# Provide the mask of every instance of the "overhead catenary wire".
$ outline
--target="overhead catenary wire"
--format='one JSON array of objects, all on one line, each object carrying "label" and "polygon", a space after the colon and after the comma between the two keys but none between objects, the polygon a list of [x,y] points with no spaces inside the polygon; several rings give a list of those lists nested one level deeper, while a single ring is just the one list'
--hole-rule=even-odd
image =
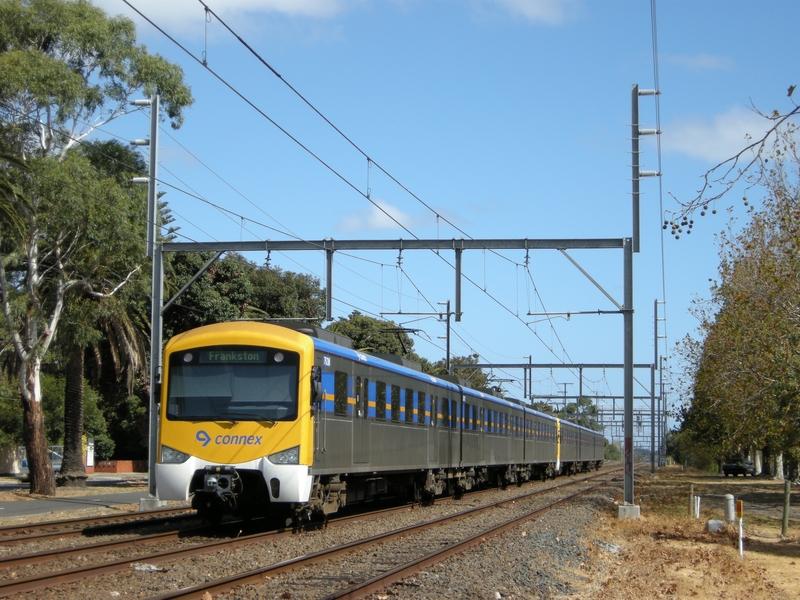
[{"label": "overhead catenary wire", "polygon": [[[371,195],[369,187],[369,170],[373,165],[410,196],[436,216],[437,222],[441,220],[469,239],[475,239],[423,200],[378,163],[365,151],[340,129],[275,69],[247,42],[236,32],[202,0],[198,0],[206,12],[211,14],[226,29],[265,67],[285,85],[304,103],[360,154],[367,160],[367,190],[364,197],[371,200]],[[492,249],[488,250],[507,261],[512,262],[509,258],[504,256]]]},{"label": "overhead catenary wire", "polygon": [[[391,220],[415,239],[421,239],[350,181],[270,117],[220,75],[156,24],[127,0],[122,1],[174,44],[204,68],[221,83],[297,145],[354,191],[368,201]],[[479,290],[483,291],[493,301],[513,316],[514,311],[505,306],[501,301],[487,291],[469,277],[464,276],[465,280]],[[529,325],[522,320],[518,319],[525,327],[529,329],[540,342],[560,361],[564,362]],[[454,270],[454,265],[432,249],[430,250]],[[415,197],[408,189],[397,180],[397,184]],[[383,171],[379,164],[369,157],[371,161],[375,166]],[[515,264],[519,264],[499,254],[504,259]],[[434,211],[438,219],[443,217]],[[386,173],[388,177],[396,181],[390,174]],[[274,70],[270,67],[271,71],[278,75]],[[467,233],[463,233],[468,237],[472,238]]]}]

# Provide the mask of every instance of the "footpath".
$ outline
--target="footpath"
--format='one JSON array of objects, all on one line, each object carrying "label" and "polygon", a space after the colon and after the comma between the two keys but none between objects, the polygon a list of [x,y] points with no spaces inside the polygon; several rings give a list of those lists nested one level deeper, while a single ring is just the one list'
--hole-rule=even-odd
[{"label": "footpath", "polygon": [[[148,498],[146,473],[96,473],[88,476],[87,487],[119,488],[119,492],[110,492],[99,494],[90,494],[74,497],[57,497],[42,499],[29,499],[22,497],[18,500],[0,500],[0,518],[34,515],[58,511],[64,511],[103,507],[112,508],[127,504],[139,504],[140,500]],[[28,491],[29,484],[13,477],[0,477],[0,492],[14,492],[18,490]],[[132,486],[138,487],[135,491],[123,491]],[[7,493],[2,497],[8,497]]]}]

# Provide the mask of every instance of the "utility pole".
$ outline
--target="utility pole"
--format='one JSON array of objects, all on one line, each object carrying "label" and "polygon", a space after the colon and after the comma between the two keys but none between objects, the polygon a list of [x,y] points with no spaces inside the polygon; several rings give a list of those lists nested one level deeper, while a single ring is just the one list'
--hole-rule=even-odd
[{"label": "utility pole", "polygon": [[[149,146],[149,169],[147,178],[133,178],[130,183],[148,183],[148,192],[146,233],[146,255],[152,258],[150,378],[148,458],[148,491],[151,496],[156,497],[155,467],[157,460],[158,432],[158,394],[160,390],[160,382],[162,355],[162,347],[163,259],[161,245],[156,242],[158,213],[157,206],[158,127],[159,115],[159,97],[156,93],[149,99],[138,99],[130,103],[135,106],[150,106],[150,140],[136,139],[130,143],[137,146]],[[147,505],[153,504],[152,498]]]}]

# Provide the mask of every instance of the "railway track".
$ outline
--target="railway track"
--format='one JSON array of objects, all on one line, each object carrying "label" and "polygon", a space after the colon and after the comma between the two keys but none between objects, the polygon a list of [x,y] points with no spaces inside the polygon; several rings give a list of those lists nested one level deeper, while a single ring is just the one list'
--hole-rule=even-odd
[{"label": "railway track", "polygon": [[[146,564],[155,571],[158,565],[165,565],[221,550],[230,551],[238,547],[265,542],[273,543],[282,537],[293,535],[289,530],[266,532],[204,543],[109,561],[98,565],[84,565],[70,566],[65,570],[0,582],[0,598],[21,593],[30,593],[60,585],[82,581],[100,575],[132,570],[135,564]],[[132,548],[138,549],[147,544],[174,542],[181,533],[170,532],[84,546],[70,550],[70,555],[79,556],[90,553],[117,554]],[[34,561],[61,560],[68,558],[64,551],[55,551],[48,556],[43,553],[37,553],[41,558],[26,556],[9,557],[0,563],[0,568],[11,568],[15,565],[30,564]],[[397,512],[409,512],[409,505],[350,517],[344,517],[331,522],[329,527],[337,527],[362,519],[375,519]],[[479,509],[483,512],[499,506],[521,501],[520,498],[532,497],[577,484],[590,478],[565,483],[497,503]],[[201,597],[205,591],[219,592],[214,586],[194,595],[166,595],[162,597]],[[307,557],[292,560],[327,560],[321,555],[317,557],[312,553]],[[464,519],[478,508],[458,513]],[[234,586],[240,583],[216,583],[210,584]],[[250,576],[263,579],[262,573]],[[352,552],[355,550],[341,550],[341,552]],[[287,564],[284,569],[292,570]],[[593,477],[601,477],[608,472]],[[229,525],[235,528],[237,523]]]},{"label": "railway track", "polygon": [[71,536],[90,535],[95,532],[100,533],[109,528],[116,528],[128,526],[140,526],[166,522],[181,516],[189,517],[194,516],[194,511],[187,507],[131,512],[109,515],[60,520],[0,527],[0,545],[29,542],[35,536],[45,539],[56,536],[66,537]]},{"label": "railway track", "polygon": [[[383,589],[390,584],[473,546],[550,510],[607,484],[615,478],[608,479],[533,510],[527,510],[511,519],[500,518],[498,523],[486,528],[479,524],[476,533],[465,538],[457,534],[447,534],[446,527],[464,519],[477,517],[544,494],[549,494],[608,474],[604,473],[454,514],[389,532],[225,578],[153,597],[149,600],[163,600],[201,598],[230,591],[243,585],[258,584],[270,580],[271,586],[286,587],[277,576],[302,570],[305,576],[292,578],[293,597],[303,597],[302,589],[311,589],[311,597],[332,600],[338,598],[360,598]],[[344,588],[333,593],[326,593],[336,581],[348,583]],[[256,590],[256,595],[269,597],[276,589]],[[409,560],[403,559],[410,554],[418,554]],[[377,545],[382,546],[381,550],[374,550]],[[358,583],[354,578],[363,578]]]}]

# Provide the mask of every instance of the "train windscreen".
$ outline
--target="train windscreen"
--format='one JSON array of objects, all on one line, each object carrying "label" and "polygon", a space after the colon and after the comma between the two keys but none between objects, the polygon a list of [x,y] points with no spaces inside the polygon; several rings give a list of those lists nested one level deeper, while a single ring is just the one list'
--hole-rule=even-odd
[{"label": "train windscreen", "polygon": [[299,354],[283,350],[249,346],[218,346],[179,351],[170,356],[168,370],[167,418],[171,420],[200,421],[208,420],[245,421],[287,421],[297,419]]}]

